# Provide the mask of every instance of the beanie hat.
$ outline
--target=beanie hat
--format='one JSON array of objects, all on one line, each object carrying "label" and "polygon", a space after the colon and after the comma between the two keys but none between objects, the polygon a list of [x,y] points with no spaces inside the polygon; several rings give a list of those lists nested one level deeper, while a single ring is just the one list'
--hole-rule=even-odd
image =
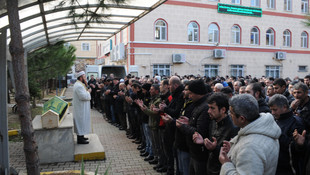
[{"label": "beanie hat", "polygon": [[147,91],[149,91],[151,87],[151,84],[147,83],[146,83],[142,85],[143,86],[141,87]]},{"label": "beanie hat", "polygon": [[205,95],[207,92],[206,86],[203,80],[199,79],[200,80],[195,80],[191,81],[188,87],[190,91],[196,94],[201,95]]}]

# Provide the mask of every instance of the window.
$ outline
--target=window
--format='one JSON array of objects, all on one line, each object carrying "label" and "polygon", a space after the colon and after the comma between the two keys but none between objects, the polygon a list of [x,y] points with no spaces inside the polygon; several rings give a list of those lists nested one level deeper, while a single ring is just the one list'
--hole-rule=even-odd
[{"label": "window", "polygon": [[298,72],[307,72],[307,66],[305,65],[301,65],[303,66],[297,66],[299,67]]},{"label": "window", "polygon": [[240,4],[240,0],[232,0],[232,4]]},{"label": "window", "polygon": [[88,43],[82,43],[82,51],[90,51],[90,44]]},{"label": "window", "polygon": [[308,48],[308,34],[306,32],[302,32],[301,37],[301,47],[304,48]]},{"label": "window", "polygon": [[308,4],[309,6],[308,0],[302,0],[301,5],[301,9],[302,13],[308,13]]},{"label": "window", "polygon": [[269,46],[274,46],[274,31],[272,29],[268,29],[266,33],[266,45]]},{"label": "window", "polygon": [[153,67],[153,75],[155,76],[157,74],[161,76],[165,75],[166,76],[170,76],[170,65],[164,64],[154,64]]},{"label": "window", "polygon": [[251,0],[251,6],[258,7],[259,7],[259,2],[260,4],[259,0]]},{"label": "window", "polygon": [[70,47],[71,43],[70,42],[66,42],[65,44],[64,42],[64,47],[68,49]]},{"label": "window", "polygon": [[236,76],[234,77],[243,76],[244,68],[243,70],[243,65],[231,65],[231,76]]},{"label": "window", "polygon": [[273,9],[275,8],[275,0],[267,0],[267,7]]},{"label": "window", "polygon": [[283,33],[283,46],[288,47],[292,46],[291,45],[291,33],[287,30],[286,29]]},{"label": "window", "polygon": [[292,1],[290,0],[284,0],[284,10],[289,11],[293,10],[292,9]]},{"label": "window", "polygon": [[231,42],[234,44],[240,44],[240,30],[239,26],[235,25],[234,25],[231,30],[232,34],[231,32]]},{"label": "window", "polygon": [[214,77],[218,76],[218,65],[205,65],[205,76],[210,77]]},{"label": "window", "polygon": [[217,25],[215,24],[210,24],[208,30],[208,41],[211,43],[218,43],[219,41],[219,29]]},{"label": "window", "polygon": [[251,29],[250,43],[253,45],[259,45],[259,30],[255,27]]},{"label": "window", "polygon": [[167,24],[162,20],[158,20],[155,24],[155,40],[166,41],[167,39]]},{"label": "window", "polygon": [[191,22],[188,26],[188,41],[194,42],[198,42],[199,36],[199,28],[197,23],[195,22]]},{"label": "window", "polygon": [[279,78],[280,76],[280,66],[266,66],[266,77],[268,77]]}]

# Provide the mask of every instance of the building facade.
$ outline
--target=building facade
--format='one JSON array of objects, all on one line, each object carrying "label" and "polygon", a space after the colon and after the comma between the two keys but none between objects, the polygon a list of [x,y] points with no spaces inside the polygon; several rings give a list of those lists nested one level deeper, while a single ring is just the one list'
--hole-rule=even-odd
[{"label": "building facade", "polygon": [[168,1],[116,35],[107,42],[97,41],[97,61],[104,59],[106,64],[126,65],[127,71],[139,76],[160,74],[169,76],[175,74],[183,75],[188,74],[212,76],[223,76],[227,75],[240,76],[250,75],[254,77],[268,76],[277,77],[293,77],[298,76],[303,77],[309,73],[310,58],[309,39],[310,28],[303,23],[309,11],[309,0],[303,0],[185,0],[168,0]]}]

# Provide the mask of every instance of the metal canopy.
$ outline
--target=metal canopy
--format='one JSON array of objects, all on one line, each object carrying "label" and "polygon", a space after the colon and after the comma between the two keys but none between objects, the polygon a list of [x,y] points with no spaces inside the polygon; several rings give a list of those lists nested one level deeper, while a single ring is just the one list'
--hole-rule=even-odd
[{"label": "metal canopy", "polygon": [[[62,0],[19,0],[19,13],[24,47],[27,52],[37,48],[62,40],[67,41],[90,40],[107,40],[145,15],[163,3],[168,0],[129,0],[125,1],[125,4],[118,5],[110,1],[106,1],[106,4],[109,8],[99,13],[104,18],[102,23],[98,23],[87,21],[79,21],[74,25],[72,22],[72,18],[68,16],[70,10],[69,3],[67,3],[61,7],[55,8]],[[4,29],[8,29],[8,19],[5,4],[5,0],[0,0],[0,30]],[[98,0],[78,0],[80,6],[73,6],[77,12],[81,12],[81,9],[87,6],[93,11],[97,10]],[[9,43],[10,37],[10,31],[7,30],[7,43]],[[88,27],[87,24],[91,24]]]}]

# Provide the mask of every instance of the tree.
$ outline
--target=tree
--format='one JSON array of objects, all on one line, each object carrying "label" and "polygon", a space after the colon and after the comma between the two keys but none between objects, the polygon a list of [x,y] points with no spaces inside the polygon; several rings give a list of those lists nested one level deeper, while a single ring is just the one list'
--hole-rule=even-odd
[{"label": "tree", "polygon": [[40,49],[36,50],[29,54],[27,59],[28,63],[28,71],[30,95],[31,95],[34,105],[36,97],[40,97],[41,88],[44,92],[45,85],[49,79],[60,76],[65,76],[70,69],[74,62],[76,58],[74,54],[76,50],[73,46],[65,47],[64,45],[64,41],[60,41],[53,45],[50,45]]},{"label": "tree", "polygon": [[12,61],[14,74],[14,79],[16,83],[16,87],[15,100],[18,106],[18,113],[21,123],[21,133],[23,137],[24,147],[26,162],[27,174],[36,175],[40,175],[39,161],[38,152],[38,148],[34,138],[34,132],[31,121],[30,102],[30,98],[27,80],[27,75],[25,69],[24,54],[24,50],[22,40],[19,18],[18,9],[18,0],[6,0],[7,6],[7,11],[9,20],[9,24],[11,35],[11,40],[9,46],[9,50],[12,57]]},{"label": "tree", "polygon": [[[62,0],[55,8],[56,9],[60,7],[62,7],[68,3],[70,8],[68,15],[70,17],[72,17],[72,23],[76,26],[74,27],[78,28],[77,23],[77,21],[85,21],[85,26],[82,32],[90,25],[90,22],[103,23],[105,18],[109,18],[109,15],[101,15],[101,14],[104,10],[109,8],[110,7],[105,4],[106,0],[97,0],[98,4],[94,11],[93,8],[89,5],[88,0],[86,4],[87,5],[82,6],[79,1],[80,0],[69,0],[71,1],[66,0]],[[112,3],[116,3],[117,5],[124,4],[126,0],[111,0]],[[80,7],[78,9],[83,11],[79,13],[76,10],[76,6]]]}]

